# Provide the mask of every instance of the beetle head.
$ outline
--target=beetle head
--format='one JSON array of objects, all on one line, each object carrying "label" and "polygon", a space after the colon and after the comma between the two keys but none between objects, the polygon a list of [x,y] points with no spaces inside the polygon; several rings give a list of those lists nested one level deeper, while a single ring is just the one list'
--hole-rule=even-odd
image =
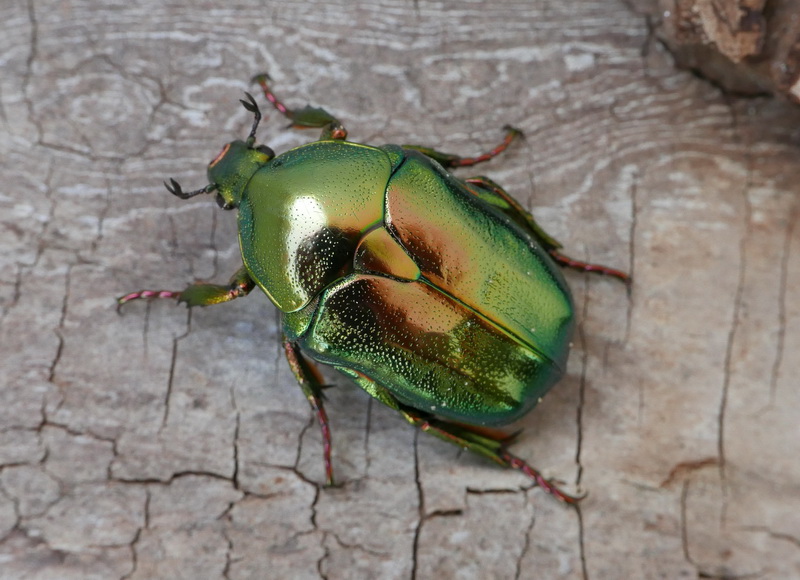
[{"label": "beetle head", "polygon": [[275,156],[274,152],[268,147],[264,145],[255,146],[255,134],[261,118],[260,109],[251,94],[245,92],[247,99],[239,99],[245,109],[253,113],[254,118],[251,130],[246,141],[237,140],[226,145],[208,167],[208,176],[210,181],[217,193],[216,199],[219,206],[224,209],[232,209],[239,206],[245,187],[252,177],[261,167]]},{"label": "beetle head", "polygon": [[170,183],[165,183],[168,190],[181,199],[187,199],[199,194],[215,192],[217,204],[224,209],[233,209],[238,207],[247,184],[255,173],[266,163],[276,156],[267,145],[255,145],[255,134],[262,115],[252,95],[245,93],[247,100],[239,99],[245,109],[253,113],[254,119],[250,133],[246,141],[237,140],[227,144],[209,164],[207,172],[210,183],[206,187],[186,193],[174,179],[170,179]]},{"label": "beetle head", "polygon": [[224,209],[232,209],[238,207],[245,187],[252,177],[260,168],[274,157],[274,152],[268,147],[263,145],[255,146],[250,138],[246,141],[239,140],[228,143],[208,166],[208,176],[210,183],[214,185],[217,193],[217,203]]}]

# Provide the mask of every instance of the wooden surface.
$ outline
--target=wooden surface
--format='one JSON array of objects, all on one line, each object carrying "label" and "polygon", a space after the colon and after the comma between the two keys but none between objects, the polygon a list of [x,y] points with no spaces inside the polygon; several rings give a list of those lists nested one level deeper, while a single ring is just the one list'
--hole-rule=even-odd
[{"label": "wooden surface", "polygon": [[[624,2],[443,1],[235,2],[52,2],[11,0],[0,7],[0,169],[0,577],[33,579],[272,578],[771,578],[800,578],[800,232],[798,228],[800,111],[768,99],[737,100],[674,66],[671,57],[649,34],[645,19]],[[573,256],[631,270],[636,281],[630,298],[615,281],[569,273],[581,321],[566,379],[523,422],[514,451],[571,488],[590,492],[576,511],[543,494],[520,474],[505,471],[415,431],[339,376],[328,395],[339,489],[324,489],[319,430],[281,355],[277,312],[262,295],[192,312],[169,303],[131,304],[118,316],[113,298],[141,288],[179,288],[196,278],[223,282],[239,265],[234,214],[221,212],[209,197],[182,202],[167,194],[161,181],[172,176],[188,189],[205,185],[205,165],[226,141],[246,136],[251,120],[238,103],[251,75],[269,70],[281,95],[292,104],[323,104],[345,121],[353,140],[426,144],[470,155],[496,143],[506,122],[524,129],[528,139],[481,169],[519,198]],[[280,152],[316,136],[283,130],[285,121],[272,114],[258,136]]]}]

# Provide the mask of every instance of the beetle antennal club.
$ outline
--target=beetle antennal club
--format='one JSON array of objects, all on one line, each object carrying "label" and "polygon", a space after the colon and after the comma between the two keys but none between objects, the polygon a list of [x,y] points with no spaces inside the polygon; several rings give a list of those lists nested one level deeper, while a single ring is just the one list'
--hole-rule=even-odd
[{"label": "beetle antennal club", "polygon": [[188,192],[183,191],[178,182],[172,178],[170,178],[170,183],[164,182],[166,189],[172,194],[181,199],[188,199],[197,195],[206,193],[210,193],[218,188],[216,184],[210,184],[200,189]]},{"label": "beetle antennal club", "polygon": [[262,117],[260,110],[252,95],[248,92],[244,92],[248,100],[240,99],[240,103],[244,106],[245,109],[254,114],[254,119],[252,127],[247,140],[248,146],[252,147],[255,141],[255,137],[256,131]]}]

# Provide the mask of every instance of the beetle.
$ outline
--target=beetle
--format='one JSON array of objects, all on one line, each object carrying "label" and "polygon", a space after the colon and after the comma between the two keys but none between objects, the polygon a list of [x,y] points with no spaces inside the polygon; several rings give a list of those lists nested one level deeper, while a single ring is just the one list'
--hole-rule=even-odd
[{"label": "beetle", "polygon": [[242,297],[258,286],[281,312],[284,354],[322,429],[323,455],[327,485],[334,484],[330,431],[323,403],[323,381],[315,364],[332,366],[419,429],[526,474],[542,489],[568,504],[578,501],[506,449],[511,439],[495,429],[525,415],[564,374],[574,326],[574,309],[571,294],[558,265],[611,276],[630,286],[630,277],[622,271],[569,258],[559,252],[561,246],[500,186],[483,175],[464,179],[453,176],[447,169],[476,165],[501,153],[521,132],[508,126],[503,143],[478,157],[463,157],[416,145],[367,145],[349,141],[343,124],[323,108],[288,109],[272,92],[267,74],[254,77],[269,102],[297,128],[321,128],[321,139],[277,155],[267,146],[255,144],[261,111],[249,92],[240,102],[254,117],[248,139],[229,142],[208,165],[208,186],[187,192],[173,179],[164,185],[181,200],[213,192],[221,209],[238,209],[238,232],[243,265],[224,286],[197,282],[180,291],[137,291],[118,298],[119,305],[138,299],[170,297],[190,307],[216,304]]}]

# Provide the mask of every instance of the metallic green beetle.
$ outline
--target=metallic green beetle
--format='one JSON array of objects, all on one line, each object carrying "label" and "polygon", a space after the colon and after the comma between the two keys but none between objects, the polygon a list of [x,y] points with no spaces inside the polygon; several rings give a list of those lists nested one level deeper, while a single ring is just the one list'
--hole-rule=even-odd
[{"label": "metallic green beetle", "polygon": [[522,470],[544,489],[566,503],[577,501],[506,450],[509,438],[489,428],[510,423],[530,411],[564,373],[574,324],[571,293],[556,264],[611,275],[629,283],[629,276],[619,271],[573,260],[557,252],[560,246],[502,188],[484,176],[459,180],[443,168],[478,164],[503,151],[520,131],[509,128],[504,143],[482,156],[465,158],[418,146],[372,146],[350,142],[341,123],[323,109],[308,107],[295,111],[286,108],[269,89],[266,74],[256,77],[267,99],[298,128],[322,127],[322,139],[276,156],[267,146],[254,144],[261,114],[251,94],[242,103],[255,117],[248,140],[229,142],[208,166],[209,186],[185,193],[173,179],[166,188],[182,199],[213,191],[222,209],[238,209],[239,236],[243,265],[227,286],[197,283],[181,291],[139,291],[119,298],[120,304],[139,298],[175,298],[191,307],[230,301],[260,287],[283,314],[284,347],[289,363],[322,428],[327,484],[333,484],[330,434],[322,400],[322,380],[313,362],[329,365],[349,376],[370,395],[400,413],[412,425],[509,467]]}]

